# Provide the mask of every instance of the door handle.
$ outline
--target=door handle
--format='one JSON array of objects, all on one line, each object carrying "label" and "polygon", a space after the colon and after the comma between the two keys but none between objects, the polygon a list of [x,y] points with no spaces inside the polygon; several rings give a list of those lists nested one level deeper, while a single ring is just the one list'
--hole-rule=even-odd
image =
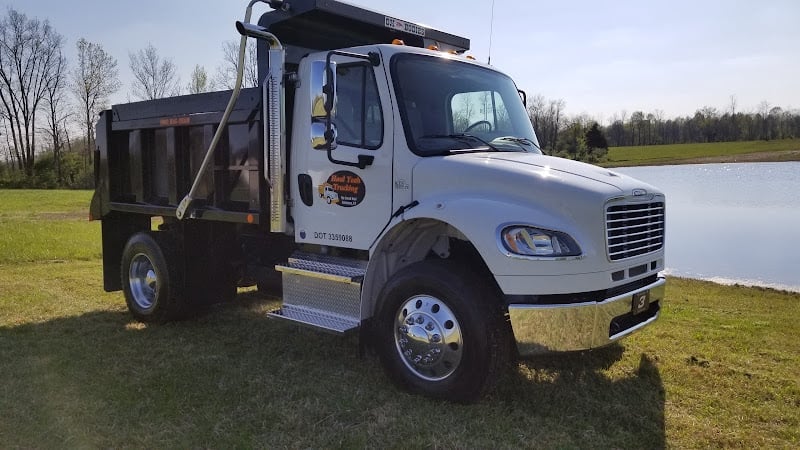
[{"label": "door handle", "polygon": [[357,167],[363,170],[368,166],[373,164],[374,160],[374,155],[368,155],[358,154],[358,162],[353,162],[338,160],[333,158],[332,153],[330,145],[327,150],[327,155],[330,162],[334,164],[343,165],[353,167]]},{"label": "door handle", "polygon": [[358,155],[358,167],[363,170],[364,169],[368,166],[373,164],[374,160],[374,156],[370,155]]}]

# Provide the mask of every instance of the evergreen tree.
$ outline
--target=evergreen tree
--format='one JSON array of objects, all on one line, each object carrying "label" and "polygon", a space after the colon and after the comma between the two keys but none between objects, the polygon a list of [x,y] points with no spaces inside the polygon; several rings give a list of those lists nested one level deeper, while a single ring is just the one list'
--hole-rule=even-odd
[{"label": "evergreen tree", "polygon": [[608,149],[608,144],[605,136],[603,132],[599,129],[599,125],[595,122],[586,132],[585,139],[586,145],[590,152],[594,151],[596,149]]}]

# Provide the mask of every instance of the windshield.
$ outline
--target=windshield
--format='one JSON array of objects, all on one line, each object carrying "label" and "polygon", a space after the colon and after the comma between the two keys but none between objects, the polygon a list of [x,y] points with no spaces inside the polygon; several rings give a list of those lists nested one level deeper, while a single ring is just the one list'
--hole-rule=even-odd
[{"label": "windshield", "polygon": [[483,67],[451,59],[417,54],[397,54],[392,58],[391,69],[406,137],[410,150],[421,156],[439,155],[467,151],[509,151],[541,153],[534,131],[513,81],[505,75]]}]

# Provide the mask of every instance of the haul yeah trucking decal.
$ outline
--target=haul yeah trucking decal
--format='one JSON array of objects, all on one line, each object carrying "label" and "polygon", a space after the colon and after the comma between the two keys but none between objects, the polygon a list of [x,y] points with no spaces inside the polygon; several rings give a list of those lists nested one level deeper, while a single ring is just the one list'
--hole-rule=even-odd
[{"label": "haul yeah trucking decal", "polygon": [[318,195],[328,204],[335,204],[345,207],[352,207],[361,203],[365,197],[365,186],[360,176],[348,171],[340,171],[330,175],[326,182],[318,186]]}]

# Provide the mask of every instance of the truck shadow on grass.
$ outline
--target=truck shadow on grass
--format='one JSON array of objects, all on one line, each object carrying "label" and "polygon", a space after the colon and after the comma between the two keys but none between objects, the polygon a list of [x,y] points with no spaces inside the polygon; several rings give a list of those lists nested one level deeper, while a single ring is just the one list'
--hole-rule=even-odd
[{"label": "truck shadow on grass", "polygon": [[275,302],[240,294],[236,302],[216,308],[215,312],[188,321],[157,326],[138,324],[119,308],[24,325],[0,327],[0,371],[4,373],[0,409],[9,412],[0,425],[0,438],[11,447],[89,446],[94,447],[405,447],[628,447],[664,448],[664,391],[656,363],[642,354],[638,366],[610,377],[606,372],[622,363],[623,347],[617,346],[586,354],[564,355],[520,361],[502,380],[497,390],[475,405],[461,405],[431,400],[402,392],[389,383],[375,357],[358,358],[356,338],[338,338],[267,320],[263,315]]}]

